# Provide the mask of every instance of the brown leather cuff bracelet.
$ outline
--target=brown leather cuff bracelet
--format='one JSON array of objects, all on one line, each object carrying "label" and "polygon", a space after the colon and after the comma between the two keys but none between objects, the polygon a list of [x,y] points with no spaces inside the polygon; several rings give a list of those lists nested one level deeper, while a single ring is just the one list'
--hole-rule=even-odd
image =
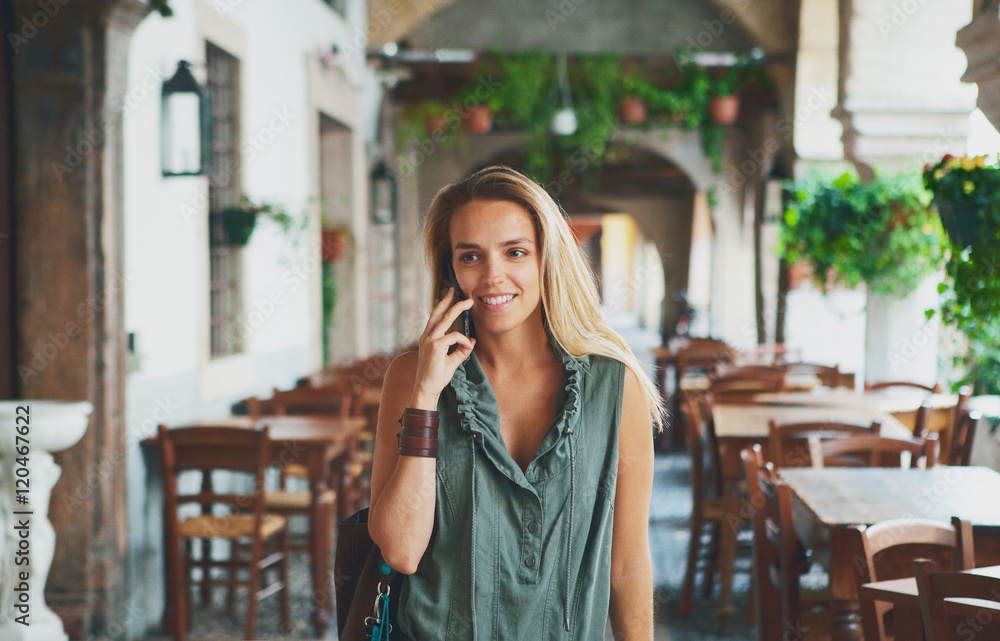
[{"label": "brown leather cuff bracelet", "polygon": [[405,425],[400,429],[400,435],[406,437],[412,437],[437,440],[438,436],[438,430],[434,428],[418,428]]},{"label": "brown leather cuff bracelet", "polygon": [[398,454],[403,455],[429,457],[437,457],[438,443],[437,438],[423,438],[402,434],[397,436],[398,440]]},{"label": "brown leather cuff bracelet", "polygon": [[422,428],[430,428],[437,429],[439,426],[439,415],[437,411],[429,410],[418,410],[410,408],[405,408],[399,422],[403,427]]}]

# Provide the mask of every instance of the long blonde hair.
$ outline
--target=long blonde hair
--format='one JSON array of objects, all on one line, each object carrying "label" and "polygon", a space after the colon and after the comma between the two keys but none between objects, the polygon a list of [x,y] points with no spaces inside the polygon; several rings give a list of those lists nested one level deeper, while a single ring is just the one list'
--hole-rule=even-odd
[{"label": "long blonde hair", "polygon": [[[541,298],[544,314],[552,337],[565,352],[575,357],[593,354],[602,355],[621,361],[635,372],[655,424],[662,430],[664,407],[660,392],[622,337],[609,326],[600,310],[600,301],[595,277],[578,246],[567,221],[559,207],[547,192],[524,174],[505,166],[492,166],[478,171],[464,179],[441,189],[432,202],[425,217],[423,232],[424,249],[434,284],[444,281],[443,264],[450,256],[450,223],[452,215],[465,204],[473,200],[512,202],[525,208],[533,218],[541,250]],[[434,286],[432,304],[438,301],[439,288]]]}]

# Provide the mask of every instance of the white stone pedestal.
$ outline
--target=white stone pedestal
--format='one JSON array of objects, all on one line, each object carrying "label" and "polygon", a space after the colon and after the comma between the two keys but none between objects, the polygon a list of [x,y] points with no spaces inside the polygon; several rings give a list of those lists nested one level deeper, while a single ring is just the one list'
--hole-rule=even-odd
[{"label": "white stone pedestal", "polygon": [[940,314],[927,319],[925,311],[938,308],[937,285],[940,279],[936,274],[922,283],[910,294],[904,298],[887,297],[868,294],[866,309],[866,339],[865,380],[871,382],[905,380],[931,385],[938,379],[938,337],[940,326]]},{"label": "white stone pedestal", "polygon": [[[86,430],[92,408],[91,403],[31,400],[0,401],[0,638],[4,641],[64,641],[68,639],[61,620],[44,602],[44,589],[55,548],[55,533],[47,516],[51,491],[61,472],[50,454],[69,448],[79,441]],[[25,504],[18,501],[18,495],[26,498]]]}]

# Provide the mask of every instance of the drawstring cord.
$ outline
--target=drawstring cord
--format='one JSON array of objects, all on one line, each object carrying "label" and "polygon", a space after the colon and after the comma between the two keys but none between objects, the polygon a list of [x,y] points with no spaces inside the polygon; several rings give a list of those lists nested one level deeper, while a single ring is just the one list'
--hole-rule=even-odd
[{"label": "drawstring cord", "polygon": [[470,602],[473,637],[473,641],[477,641],[478,636],[476,612],[476,573],[477,543],[476,518],[477,508],[476,473],[476,432],[471,432],[467,438],[470,440],[472,455],[471,478],[472,510],[472,527],[471,570]]},{"label": "drawstring cord", "polygon": [[570,630],[570,569],[573,565],[571,556],[572,552],[572,533],[574,521],[575,487],[575,464],[573,430],[571,426],[567,426],[563,433],[568,437],[569,443],[570,467],[570,498],[569,521],[567,539],[566,560],[566,591],[564,599],[565,628],[568,633]]}]

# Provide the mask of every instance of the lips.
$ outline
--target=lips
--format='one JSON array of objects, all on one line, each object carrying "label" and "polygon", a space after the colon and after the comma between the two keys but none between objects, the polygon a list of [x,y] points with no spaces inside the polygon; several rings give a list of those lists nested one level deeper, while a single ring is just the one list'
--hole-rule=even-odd
[{"label": "lips", "polygon": [[499,295],[484,296],[479,298],[486,310],[495,311],[503,309],[510,305],[516,295],[513,294],[497,294]]}]

